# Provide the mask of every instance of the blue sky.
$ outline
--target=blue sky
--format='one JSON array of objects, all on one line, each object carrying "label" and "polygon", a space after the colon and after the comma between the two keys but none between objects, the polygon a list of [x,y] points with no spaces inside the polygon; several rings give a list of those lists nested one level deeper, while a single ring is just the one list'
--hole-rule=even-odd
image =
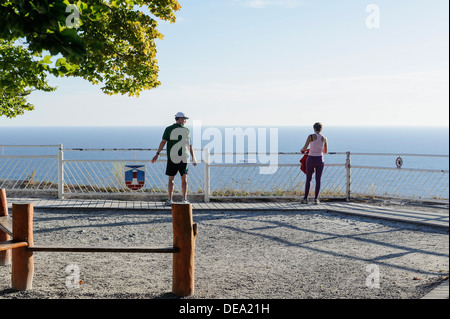
[{"label": "blue sky", "polygon": [[[50,83],[58,86],[58,91],[50,93],[34,92],[29,98],[36,106],[35,110],[15,119],[0,118],[0,126],[76,126],[80,125],[163,126],[173,121],[173,115],[179,111],[185,112],[194,120],[200,120],[204,125],[271,126],[309,126],[318,121],[330,126],[382,126],[389,125],[412,126],[448,126],[449,110],[449,4],[447,0],[237,0],[179,0],[182,7],[175,24],[160,22],[159,29],[166,37],[157,43],[161,86],[156,89],[142,93],[139,98],[103,95],[99,87],[79,79],[52,79]],[[368,5],[376,5],[379,10],[379,28],[369,28],[366,22],[374,12],[366,12]]]}]

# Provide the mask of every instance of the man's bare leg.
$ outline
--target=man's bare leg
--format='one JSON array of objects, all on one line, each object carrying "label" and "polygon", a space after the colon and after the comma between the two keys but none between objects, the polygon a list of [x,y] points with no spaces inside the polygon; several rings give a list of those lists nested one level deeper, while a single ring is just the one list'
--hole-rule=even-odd
[{"label": "man's bare leg", "polygon": [[187,174],[185,174],[181,176],[181,180],[182,194],[183,200],[187,200],[187,187],[188,189],[187,180]]},{"label": "man's bare leg", "polygon": [[174,182],[175,176],[169,176],[168,185],[168,199],[167,204],[171,203],[172,199],[174,186]]}]

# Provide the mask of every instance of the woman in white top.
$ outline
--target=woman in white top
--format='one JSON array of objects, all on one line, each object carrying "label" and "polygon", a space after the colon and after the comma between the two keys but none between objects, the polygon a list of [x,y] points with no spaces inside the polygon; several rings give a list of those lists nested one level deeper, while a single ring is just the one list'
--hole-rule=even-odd
[{"label": "woman in white top", "polygon": [[320,134],[322,130],[322,124],[319,122],[314,124],[314,134],[309,135],[304,146],[300,151],[304,154],[310,145],[308,156],[306,163],[306,176],[305,193],[304,197],[301,202],[307,204],[308,202],[308,198],[312,176],[315,170],[315,177],[316,183],[315,188],[314,201],[317,205],[319,202],[318,197],[319,197],[321,182],[321,178],[324,166],[324,158],[323,154],[328,152],[328,146],[326,137]]}]

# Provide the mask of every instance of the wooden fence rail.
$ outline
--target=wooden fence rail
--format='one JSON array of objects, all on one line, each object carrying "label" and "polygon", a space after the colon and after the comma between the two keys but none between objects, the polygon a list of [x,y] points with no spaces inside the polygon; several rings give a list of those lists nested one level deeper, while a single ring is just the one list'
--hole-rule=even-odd
[{"label": "wooden fence rail", "polygon": [[[12,231],[12,227],[11,218],[9,217],[6,193],[6,189],[0,189],[0,242],[6,242],[11,240]],[[5,266],[11,264],[11,250],[10,249],[6,250],[0,250],[0,266]]]},{"label": "wooden fence rail", "polygon": [[1,192],[0,219],[0,243],[0,265],[12,265],[11,282],[13,290],[23,291],[32,289],[32,282],[34,274],[34,265],[33,252],[40,252],[112,253],[173,253],[173,270],[172,293],[178,296],[190,296],[194,294],[195,242],[198,233],[197,224],[193,224],[192,205],[188,204],[172,204],[173,237],[173,247],[160,248],[146,247],[76,247],[54,246],[35,246],[33,239],[33,217],[34,211],[32,203],[12,203],[12,223],[6,204],[6,194],[2,188]]}]

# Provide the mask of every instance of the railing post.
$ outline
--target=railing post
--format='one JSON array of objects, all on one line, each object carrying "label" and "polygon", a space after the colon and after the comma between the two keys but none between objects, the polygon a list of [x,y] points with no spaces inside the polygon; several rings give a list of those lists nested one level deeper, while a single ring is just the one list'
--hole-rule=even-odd
[{"label": "railing post", "polygon": [[209,199],[210,193],[210,156],[209,149],[205,147],[204,152],[204,161],[203,159],[204,165],[204,202],[208,202],[211,200]]},{"label": "railing post", "polygon": [[[8,215],[8,208],[7,203],[6,190],[4,189],[0,189],[0,217],[7,217]],[[0,266],[4,266],[12,264],[11,263],[11,250],[6,250],[4,251],[0,251]],[[7,241],[11,240],[10,235],[0,230],[0,242]]]},{"label": "railing post", "polygon": [[348,151],[347,153],[346,151],[346,166],[345,164],[346,170],[346,200],[349,201],[350,201],[351,191],[351,160],[350,155],[352,154]]},{"label": "railing post", "polygon": [[190,296],[194,294],[195,262],[195,242],[197,235],[197,224],[193,224],[192,208],[192,204],[172,204],[173,237],[173,244],[174,248],[178,248],[179,252],[173,254],[173,271],[172,294],[179,296]]},{"label": "railing post", "polygon": [[59,144],[58,159],[58,197],[59,199],[63,199],[64,197],[64,176],[63,157],[63,144]]},{"label": "railing post", "polygon": [[[32,281],[34,273],[34,266],[33,251],[28,250],[26,246],[13,249],[12,254],[12,268],[11,275],[12,289],[23,291],[32,289]],[[33,203],[13,203],[12,207],[13,227],[13,242],[27,242],[29,246],[33,246]]]}]

